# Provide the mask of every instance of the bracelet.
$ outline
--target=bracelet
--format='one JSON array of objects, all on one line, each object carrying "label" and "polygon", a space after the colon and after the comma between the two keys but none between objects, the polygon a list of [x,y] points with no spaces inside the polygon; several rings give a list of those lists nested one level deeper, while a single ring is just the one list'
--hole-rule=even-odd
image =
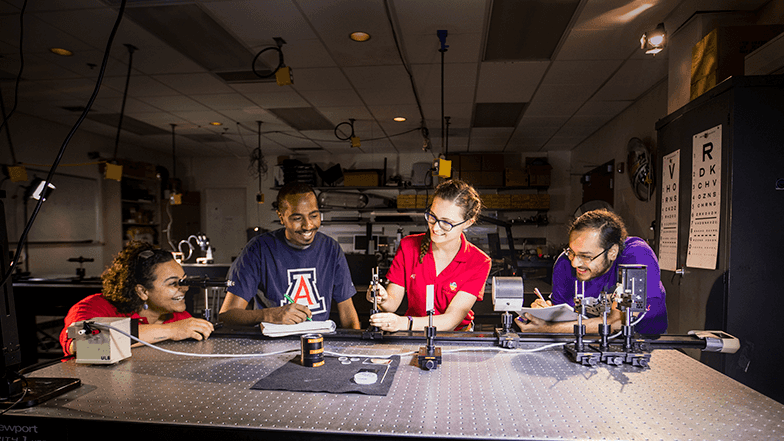
[{"label": "bracelet", "polygon": [[408,325],[408,330],[411,331],[413,326],[413,318],[411,316],[407,316],[409,322]]}]

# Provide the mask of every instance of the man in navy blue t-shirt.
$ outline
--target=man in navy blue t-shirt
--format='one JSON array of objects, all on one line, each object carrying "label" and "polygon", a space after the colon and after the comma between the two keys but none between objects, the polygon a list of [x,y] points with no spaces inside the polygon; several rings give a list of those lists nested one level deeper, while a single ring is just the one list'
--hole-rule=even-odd
[{"label": "man in navy blue t-shirt", "polygon": [[[660,278],[660,268],[655,254],[645,241],[637,237],[628,237],[624,224],[620,217],[608,210],[594,210],[584,214],[573,222],[569,235],[569,247],[557,258],[553,272],[553,288],[550,301],[546,303],[538,298],[531,307],[545,307],[564,303],[574,306],[575,281],[584,283],[584,297],[597,297],[602,290],[613,290],[616,284],[619,264],[638,264],[647,266],[647,312],[634,329],[641,334],[665,334],[668,324],[665,300],[666,293]],[[519,320],[515,321],[523,332],[538,332],[571,333],[576,322],[548,322],[526,313],[526,318],[531,322],[525,324]],[[620,329],[622,314],[618,309],[613,309],[608,316],[608,323],[614,329]],[[602,318],[582,320],[588,333],[596,333]]]},{"label": "man in navy blue t-shirt", "polygon": [[[220,320],[228,324],[254,325],[263,322],[281,324],[294,324],[310,319],[321,321],[329,319],[332,300],[337,304],[341,327],[359,329],[360,323],[351,297],[356,293],[344,254],[335,240],[317,231],[321,224],[321,219],[316,196],[312,188],[306,184],[296,182],[287,184],[279,191],[277,199],[277,213],[284,227],[280,229],[255,237],[247,244],[240,255],[232,264],[227,277],[234,285],[229,288],[220,310]],[[255,309],[247,309],[252,299]]]}]

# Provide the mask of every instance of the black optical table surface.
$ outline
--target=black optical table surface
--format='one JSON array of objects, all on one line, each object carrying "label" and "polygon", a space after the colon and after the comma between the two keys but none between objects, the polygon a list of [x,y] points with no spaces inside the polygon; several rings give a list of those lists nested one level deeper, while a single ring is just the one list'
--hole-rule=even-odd
[{"label": "black optical table surface", "polygon": [[[443,363],[431,372],[419,368],[413,355],[403,356],[387,396],[256,390],[250,389],[257,381],[287,363],[297,352],[261,358],[196,358],[167,354],[148,347],[132,348],[132,357],[113,365],[88,365],[67,361],[30,373],[27,377],[69,377],[81,379],[82,386],[32,408],[11,410],[0,418],[0,435],[45,440],[80,440],[123,435],[153,439],[301,439],[392,439],[411,438],[571,440],[575,439],[670,440],[698,440],[784,439],[784,406],[674,349],[657,349],[652,352],[649,368],[602,365],[587,367],[571,362],[559,348],[530,353],[511,353],[488,350],[493,346],[435,340],[443,352]],[[169,350],[196,353],[263,353],[300,348],[298,336],[280,339],[251,338],[253,332],[223,334],[204,341],[163,342],[159,346]],[[365,340],[346,334],[324,336],[325,351],[374,356],[417,351],[425,339]],[[448,352],[471,347],[482,348],[476,351]]]}]

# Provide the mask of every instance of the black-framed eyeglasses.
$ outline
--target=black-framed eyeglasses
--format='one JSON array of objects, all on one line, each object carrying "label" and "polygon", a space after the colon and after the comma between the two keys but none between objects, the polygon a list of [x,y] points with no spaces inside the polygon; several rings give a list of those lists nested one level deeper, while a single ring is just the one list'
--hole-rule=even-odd
[{"label": "black-framed eyeglasses", "polygon": [[611,248],[607,248],[597,255],[593,257],[582,256],[575,253],[574,251],[567,247],[563,251],[568,259],[573,262],[576,259],[588,264],[589,264],[607,252]]},{"label": "black-framed eyeglasses", "polygon": [[454,228],[467,222],[469,220],[465,220],[457,224],[453,224],[447,221],[438,219],[433,213],[428,210],[426,210],[424,214],[425,219],[428,224],[432,225],[438,223],[440,229],[446,232],[450,231]]}]

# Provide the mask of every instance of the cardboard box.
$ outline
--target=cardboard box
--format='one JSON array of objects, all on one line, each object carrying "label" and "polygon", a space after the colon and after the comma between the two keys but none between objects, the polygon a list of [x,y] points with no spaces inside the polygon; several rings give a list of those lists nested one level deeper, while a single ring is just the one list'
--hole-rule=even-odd
[{"label": "cardboard box", "polygon": [[547,161],[547,158],[537,157],[528,157],[526,160],[526,171],[529,175],[529,186],[550,186],[550,178],[552,167]]},{"label": "cardboard box", "polygon": [[378,170],[343,170],[343,185],[348,187],[359,186],[375,187],[380,185],[380,174]]},{"label": "cardboard box", "polygon": [[503,154],[485,154],[482,158],[481,170],[486,171],[503,172],[505,164]]},{"label": "cardboard box", "polygon": [[482,175],[482,171],[471,171],[461,170],[459,179],[460,179],[474,186],[481,186]]},{"label": "cardboard box", "polygon": [[510,208],[513,209],[536,210],[546,210],[550,208],[550,194],[514,194],[510,196]]},{"label": "cardboard box", "polygon": [[525,186],[529,186],[529,176],[524,170],[517,168],[506,168],[504,178],[504,185],[508,187]]},{"label": "cardboard box", "polygon": [[417,195],[398,195],[396,199],[397,209],[412,209],[416,208]]},{"label": "cardboard box", "polygon": [[762,46],[767,42],[784,31],[784,25],[752,25],[748,26],[731,26],[715,28],[692,47],[690,100],[694,99],[724,80],[732,76],[745,75],[745,56]]},{"label": "cardboard box", "polygon": [[460,164],[460,171],[482,171],[483,155],[477,154],[467,154],[465,155],[461,155]]},{"label": "cardboard box", "polygon": [[534,187],[544,187],[549,186],[551,181],[551,177],[549,174],[545,175],[537,174],[530,174],[529,177],[529,186]]},{"label": "cardboard box", "polygon": [[483,204],[487,209],[507,209],[511,208],[510,203],[510,195],[502,194],[486,194],[481,196]]}]

